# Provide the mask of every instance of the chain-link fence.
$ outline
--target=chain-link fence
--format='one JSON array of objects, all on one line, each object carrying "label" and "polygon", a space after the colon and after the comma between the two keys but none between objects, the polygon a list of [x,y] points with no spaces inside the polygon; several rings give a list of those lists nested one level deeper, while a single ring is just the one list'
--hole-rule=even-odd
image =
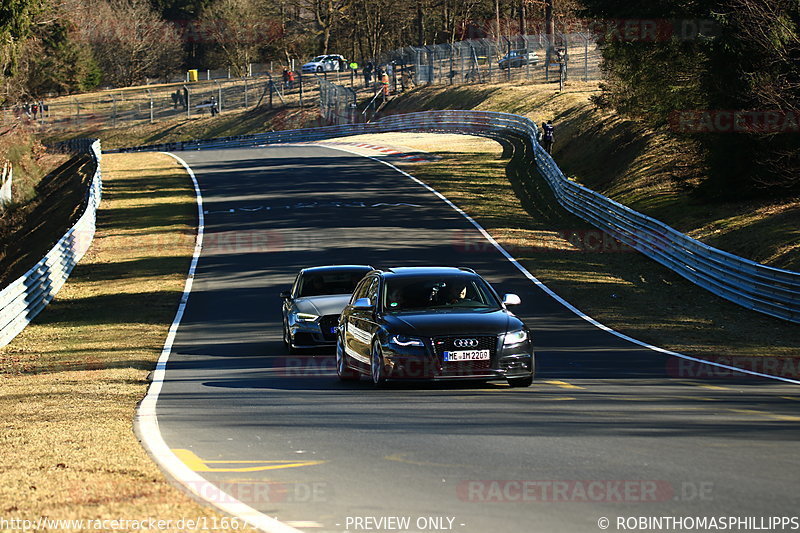
[{"label": "chain-link fence", "polygon": [[357,95],[354,89],[336,84],[319,77],[319,105],[320,115],[327,124],[341,124],[354,123],[358,121],[359,111],[357,107]]},{"label": "chain-link fence", "polygon": [[454,84],[487,83],[505,81],[551,81],[559,79],[561,65],[565,65],[568,79],[587,81],[600,79],[600,66],[601,55],[595,39],[591,34],[575,33],[566,34],[556,33],[553,43],[549,43],[546,35],[522,35],[511,37],[504,37],[500,40],[480,39],[420,47],[408,47],[390,52],[383,58],[383,62],[394,66],[401,74],[393,76],[393,86],[403,82],[402,74],[413,77],[414,84]]},{"label": "chain-link fence", "polygon": [[42,130],[82,130],[98,128],[110,128],[147,123],[154,123],[167,119],[209,116],[213,113],[252,108],[259,106],[271,109],[275,107],[300,107],[316,105],[318,100],[318,76],[295,73],[292,80],[285,80],[279,75],[273,77],[269,72],[261,76],[224,80],[208,80],[104,91],[90,94],[61,97],[23,105],[0,107],[0,124],[11,124],[19,122],[38,124]]},{"label": "chain-link fence", "polygon": [[[389,94],[396,94],[421,84],[460,84],[526,81],[558,81],[562,70],[568,80],[600,80],[600,52],[593,35],[580,33],[559,34],[550,47],[546,35],[523,35],[496,40],[480,39],[420,47],[408,47],[392,51],[377,61],[370,81],[365,80],[362,88],[363,69],[310,74],[294,73],[290,80],[286,78],[287,71],[273,75],[267,63],[248,65],[248,76],[233,79],[226,69],[197,71],[197,81],[155,85],[56,98],[31,104],[0,108],[0,124],[11,124],[21,121],[38,123],[44,130],[66,130],[110,128],[142,123],[153,123],[170,118],[208,116],[213,112],[257,107],[299,107],[319,105],[320,113],[328,124],[339,124],[371,120]],[[377,96],[361,109],[356,108],[356,93],[362,91]]]},{"label": "chain-link fence", "polygon": [[26,120],[37,123],[44,129],[76,129],[117,127],[134,123],[152,123],[169,118],[208,115],[217,111],[252,107],[263,101],[270,93],[271,77],[260,77],[218,81],[219,80],[118,90],[62,98],[36,103],[36,113],[31,113],[31,106],[4,107],[1,111],[3,124]]}]

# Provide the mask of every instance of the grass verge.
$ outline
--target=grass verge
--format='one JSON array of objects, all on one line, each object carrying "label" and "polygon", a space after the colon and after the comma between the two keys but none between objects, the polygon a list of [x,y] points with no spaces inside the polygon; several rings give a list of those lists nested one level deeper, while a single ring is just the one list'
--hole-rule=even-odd
[{"label": "grass verge", "polygon": [[262,107],[248,110],[226,110],[218,116],[212,118],[208,114],[196,116],[190,119],[176,118],[160,121],[153,124],[141,123],[114,128],[102,126],[90,127],[77,131],[52,132],[43,134],[46,142],[51,143],[75,138],[88,137],[100,138],[104,150],[109,150],[126,147],[200,139],[205,139],[257,133],[275,130],[293,129],[319,125],[318,109],[314,107],[293,107],[270,110]]},{"label": "grass verge", "polygon": [[[524,160],[524,148],[520,142],[506,148],[506,154],[514,153],[512,158],[504,158],[502,145],[490,140],[454,135],[394,133],[351,138],[429,151],[442,158],[434,162],[412,165],[411,173],[440,192],[473,217],[506,249],[521,261],[526,268],[558,294],[590,316],[619,331],[641,340],[686,354],[712,358],[799,357],[800,331],[798,326],[752,312],[713,295],[636,252],[617,244],[585,222],[567,212],[558,205],[544,180]],[[750,361],[740,360],[740,365]]]},{"label": "grass verge", "polygon": [[147,391],[147,375],[157,360],[181,294],[193,247],[196,229],[195,196],[184,170],[170,156],[155,154],[104,155],[104,198],[100,208],[97,233],[92,247],[53,302],[15,341],[0,350],[0,495],[0,514],[6,519],[34,519],[45,516],[55,519],[138,519],[146,516],[174,520],[216,515],[171,486],[137,441],[132,429],[135,407]]},{"label": "grass verge", "polygon": [[582,184],[634,209],[664,222],[681,231],[708,244],[755,261],[790,270],[800,270],[800,200],[796,197],[768,199],[744,199],[738,202],[702,203],[690,193],[692,189],[703,177],[704,167],[696,146],[665,131],[653,131],[611,112],[596,109],[590,101],[591,96],[599,94],[598,84],[573,82],[562,92],[555,91],[552,84],[504,84],[450,87],[421,87],[394,100],[387,111],[401,113],[431,109],[469,109],[515,113],[531,118],[539,124],[544,120],[554,120],[556,126],[554,158],[564,173]]}]

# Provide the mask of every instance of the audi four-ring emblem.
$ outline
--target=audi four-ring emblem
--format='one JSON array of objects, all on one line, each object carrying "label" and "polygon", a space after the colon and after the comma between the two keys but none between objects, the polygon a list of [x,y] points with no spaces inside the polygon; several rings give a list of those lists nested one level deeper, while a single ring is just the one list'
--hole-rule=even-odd
[{"label": "audi four-ring emblem", "polygon": [[478,346],[479,342],[477,339],[455,339],[453,342],[454,346],[458,348],[473,348]]}]

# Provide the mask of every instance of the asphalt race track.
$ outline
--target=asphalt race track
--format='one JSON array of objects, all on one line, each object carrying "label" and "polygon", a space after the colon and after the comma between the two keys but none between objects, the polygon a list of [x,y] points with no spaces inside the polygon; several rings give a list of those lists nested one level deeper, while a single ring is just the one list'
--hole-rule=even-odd
[{"label": "asphalt race track", "polygon": [[[795,385],[750,377],[706,379],[700,366],[633,345],[587,323],[545,294],[491,246],[476,246],[482,237],[468,221],[429,191],[387,165],[341,151],[311,145],[179,153],[198,176],[207,213],[205,242],[186,312],[177,335],[156,409],[165,441],[188,465],[238,499],[303,531],[597,532],[608,517],[608,531],[619,531],[618,517],[790,517],[798,515],[800,389]],[[377,390],[367,381],[342,385],[335,376],[332,352],[288,357],[281,342],[280,292],[287,289],[301,266],[363,262],[375,266],[449,265],[473,267],[501,292],[519,293],[524,303],[514,311],[534,330],[538,372],[533,387],[513,390],[503,384],[396,385]],[[760,522],[742,522],[741,532],[756,529]]]}]

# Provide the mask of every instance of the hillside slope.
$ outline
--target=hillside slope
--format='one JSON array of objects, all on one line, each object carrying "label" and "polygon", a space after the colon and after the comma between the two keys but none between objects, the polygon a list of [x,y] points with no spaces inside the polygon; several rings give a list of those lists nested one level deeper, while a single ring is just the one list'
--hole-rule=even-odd
[{"label": "hillside slope", "polygon": [[574,84],[561,94],[549,85],[499,85],[444,87],[420,87],[396,98],[386,109],[387,113],[402,113],[433,109],[468,109],[507,112],[527,116],[539,124],[545,120],[555,120],[556,138],[553,156],[566,175],[587,186],[637,210],[660,220],[708,244],[762,263],[791,270],[800,270],[800,199],[791,197],[781,201],[762,201],[702,204],[690,194],[692,185],[703,172],[701,160],[693,143],[679,141],[663,132],[651,131],[634,122],[595,108],[589,99],[600,92],[595,84]]}]

